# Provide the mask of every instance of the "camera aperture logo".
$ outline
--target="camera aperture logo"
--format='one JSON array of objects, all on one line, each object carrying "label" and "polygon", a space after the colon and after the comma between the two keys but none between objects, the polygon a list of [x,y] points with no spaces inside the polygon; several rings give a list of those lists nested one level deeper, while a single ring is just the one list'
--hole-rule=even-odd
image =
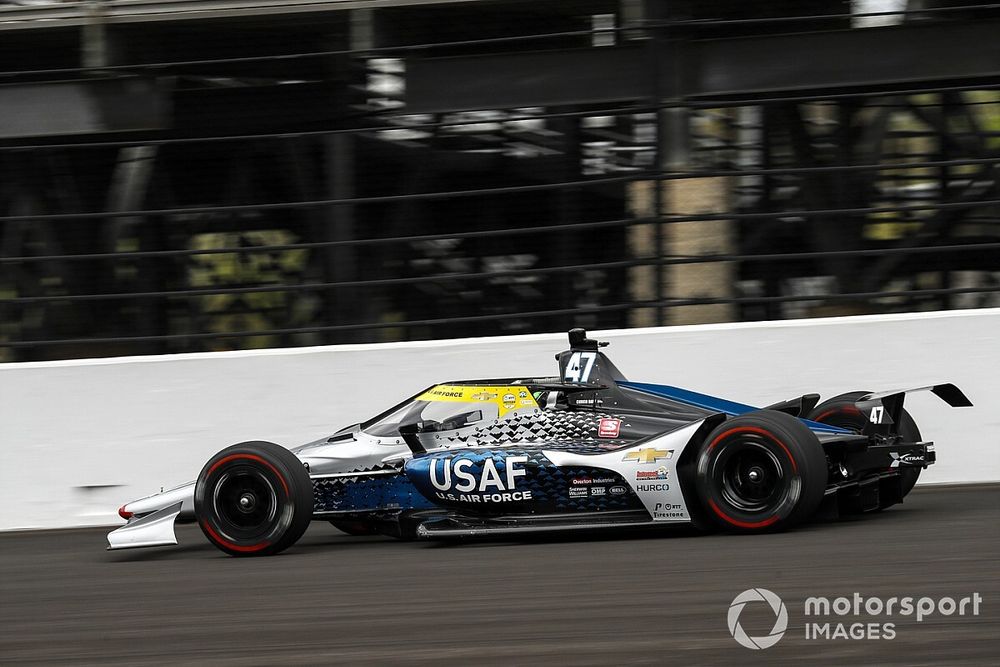
[{"label": "camera aperture logo", "polygon": [[[750,649],[765,649],[777,643],[785,633],[788,623],[788,615],[786,607],[779,596],[769,590],[761,588],[755,588],[746,590],[737,595],[730,605],[727,618],[729,630],[734,639],[741,645]],[[740,623],[739,618],[745,606],[752,602],[763,602],[769,605],[777,618],[769,634],[762,636],[752,637],[747,634]]]}]

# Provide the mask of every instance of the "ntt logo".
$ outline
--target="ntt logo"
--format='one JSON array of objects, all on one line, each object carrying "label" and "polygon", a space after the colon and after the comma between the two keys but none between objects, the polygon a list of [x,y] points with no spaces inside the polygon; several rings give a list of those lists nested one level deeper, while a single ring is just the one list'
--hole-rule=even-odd
[{"label": "ntt logo", "polygon": [[[777,643],[785,633],[788,623],[788,615],[785,605],[779,596],[769,590],[761,588],[754,588],[743,591],[736,596],[730,605],[727,618],[729,630],[734,639],[741,645],[750,649],[766,649]],[[753,637],[749,636],[742,627],[739,620],[744,607],[751,602],[763,602],[769,605],[776,617],[774,625],[768,635]]]}]

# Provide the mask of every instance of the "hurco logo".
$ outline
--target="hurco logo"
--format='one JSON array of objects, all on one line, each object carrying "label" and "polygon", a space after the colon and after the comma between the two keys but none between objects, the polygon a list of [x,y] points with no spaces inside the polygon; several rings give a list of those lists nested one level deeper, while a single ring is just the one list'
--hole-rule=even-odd
[{"label": "hurco logo", "polygon": [[662,459],[668,459],[672,457],[673,450],[662,450],[650,447],[641,449],[636,451],[630,452],[624,456],[623,461],[634,461],[645,464],[654,463]]}]

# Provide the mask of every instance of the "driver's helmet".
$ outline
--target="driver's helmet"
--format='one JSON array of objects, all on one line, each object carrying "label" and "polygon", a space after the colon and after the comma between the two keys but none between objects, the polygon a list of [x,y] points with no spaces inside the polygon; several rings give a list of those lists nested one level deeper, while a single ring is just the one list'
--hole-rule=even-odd
[{"label": "driver's helmet", "polygon": [[409,416],[417,424],[417,434],[425,446],[433,446],[457,439],[461,439],[498,422],[542,411],[528,387],[515,385],[509,386],[463,384],[459,385],[439,385],[418,396],[415,405],[417,412]]}]

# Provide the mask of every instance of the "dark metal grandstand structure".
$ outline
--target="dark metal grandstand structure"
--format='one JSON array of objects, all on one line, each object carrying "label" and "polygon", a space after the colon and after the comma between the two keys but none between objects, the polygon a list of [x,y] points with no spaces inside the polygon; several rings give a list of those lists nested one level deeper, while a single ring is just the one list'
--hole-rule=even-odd
[{"label": "dark metal grandstand structure", "polygon": [[953,1],[519,0],[127,0],[0,7],[0,361],[468,336],[593,328],[977,307],[1000,304],[1000,4]]}]

